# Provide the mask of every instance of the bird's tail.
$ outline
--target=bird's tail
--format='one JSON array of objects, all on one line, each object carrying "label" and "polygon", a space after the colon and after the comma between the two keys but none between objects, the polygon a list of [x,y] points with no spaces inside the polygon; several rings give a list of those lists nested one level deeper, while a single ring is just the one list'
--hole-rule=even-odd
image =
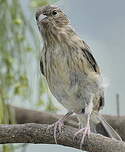
[{"label": "bird's tail", "polygon": [[103,117],[102,115],[98,113],[94,113],[94,114],[98,120],[99,123],[96,124],[96,129],[95,129],[97,133],[103,134],[105,136],[118,140],[122,141],[121,137],[119,135],[108,123]]}]

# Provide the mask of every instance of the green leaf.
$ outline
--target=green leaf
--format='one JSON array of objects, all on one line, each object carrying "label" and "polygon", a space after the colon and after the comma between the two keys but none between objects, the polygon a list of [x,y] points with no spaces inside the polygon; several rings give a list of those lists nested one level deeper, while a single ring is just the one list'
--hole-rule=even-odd
[{"label": "green leaf", "polygon": [[14,19],[14,24],[15,24],[19,25],[23,23],[23,22],[21,18],[18,18]]},{"label": "green leaf", "polygon": [[53,4],[59,1],[60,0],[48,0],[49,5],[50,4]]},{"label": "green leaf", "polygon": [[23,35],[24,34],[19,33],[16,35],[18,41],[20,41],[20,42],[26,39],[25,38]]},{"label": "green leaf", "polygon": [[25,49],[29,52],[31,52],[33,49],[34,48],[28,47]]},{"label": "green leaf", "polygon": [[49,100],[45,109],[46,111],[53,112],[57,112],[58,110],[58,108],[54,105],[52,101],[51,96],[48,97]]},{"label": "green leaf", "polygon": [[36,106],[39,107],[40,107],[40,106],[45,104],[45,101],[42,99],[41,99],[37,102]]},{"label": "green leaf", "polygon": [[38,1],[34,0],[33,0],[30,5],[31,7],[35,8],[49,4],[48,3],[48,1],[46,0],[36,0]]},{"label": "green leaf", "polygon": [[60,0],[33,0],[30,5],[31,7],[36,8],[42,6],[48,5],[49,4],[53,4],[57,2],[58,1]]},{"label": "green leaf", "polygon": [[1,98],[0,99],[0,124],[1,124],[4,116],[3,113],[3,104]]}]

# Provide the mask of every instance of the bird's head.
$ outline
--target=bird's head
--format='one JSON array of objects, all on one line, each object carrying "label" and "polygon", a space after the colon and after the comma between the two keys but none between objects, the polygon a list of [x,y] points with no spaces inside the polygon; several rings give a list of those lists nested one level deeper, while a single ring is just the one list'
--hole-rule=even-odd
[{"label": "bird's head", "polygon": [[69,22],[69,21],[67,17],[58,7],[50,5],[46,6],[45,6],[38,9],[36,13],[36,17],[37,23],[39,26],[39,27],[43,26],[42,27],[44,31],[46,28],[53,28],[55,27],[60,28],[70,23]]},{"label": "bird's head", "polygon": [[36,19],[39,30],[46,45],[47,44],[54,44],[56,43],[65,41],[65,43],[69,42],[70,38],[74,36],[72,35],[76,35],[72,29],[72,28],[69,21],[67,17],[61,9],[56,6],[48,5],[49,6],[45,6],[38,9],[36,13]]}]

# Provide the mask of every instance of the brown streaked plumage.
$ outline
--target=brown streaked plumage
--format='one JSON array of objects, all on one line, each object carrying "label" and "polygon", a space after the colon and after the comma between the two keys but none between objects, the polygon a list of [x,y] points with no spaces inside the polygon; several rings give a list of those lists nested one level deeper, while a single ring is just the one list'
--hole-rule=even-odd
[{"label": "brown streaked plumage", "polygon": [[[80,121],[82,130],[81,128],[75,135],[82,132],[83,134],[80,147],[83,145],[84,137],[90,133],[90,122],[91,124],[91,130],[96,132],[96,124],[100,122],[105,129],[109,137],[114,138],[121,140],[120,136],[116,133],[98,113],[100,109],[104,106],[104,92],[102,82],[102,78],[100,69],[87,44],[82,40],[80,38],[75,32],[72,28],[69,21],[67,17],[58,7],[54,6],[46,6],[39,9],[36,13],[36,18],[38,27],[43,39],[44,44],[43,49],[41,53],[41,58],[40,65],[42,74],[44,75],[48,83],[51,92],[57,99],[69,112],[60,120],[54,124],[54,136],[56,143],[56,131],[57,127],[61,132],[61,126],[63,125],[63,121],[71,114],[76,113]],[[86,122],[83,122],[83,117],[86,117]]]}]

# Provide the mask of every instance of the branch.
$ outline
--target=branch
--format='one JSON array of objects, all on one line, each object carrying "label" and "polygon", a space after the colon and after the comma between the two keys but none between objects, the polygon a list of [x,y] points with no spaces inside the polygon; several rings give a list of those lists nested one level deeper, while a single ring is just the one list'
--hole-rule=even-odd
[{"label": "branch", "polygon": [[[51,113],[46,112],[42,112],[31,110],[15,107],[11,106],[11,109],[15,112],[16,120],[18,124],[31,123],[47,124],[51,124],[58,120],[63,115],[59,115]],[[125,116],[119,116],[121,117],[106,115],[104,115],[105,118],[110,125],[116,130],[123,140],[124,142],[125,140]],[[77,121],[76,116],[71,116],[69,120],[65,122],[66,125],[71,126],[77,128],[78,128],[78,119]]]},{"label": "branch", "polygon": [[[46,144],[54,144],[53,132],[53,128],[47,129],[48,127],[48,125],[44,124],[36,124],[30,123],[32,124],[25,124],[7,125],[0,125],[0,144],[13,143],[32,143],[37,144],[41,143]],[[94,134],[92,132],[87,138],[86,136],[85,141],[82,150],[85,150],[91,152],[124,152],[125,150],[125,143],[102,136],[98,134]],[[79,149],[80,147],[80,143],[81,135],[80,135],[73,141],[74,134],[78,130],[69,126],[65,126],[61,134],[57,134],[57,140],[58,144],[66,146],[73,147]]]}]

